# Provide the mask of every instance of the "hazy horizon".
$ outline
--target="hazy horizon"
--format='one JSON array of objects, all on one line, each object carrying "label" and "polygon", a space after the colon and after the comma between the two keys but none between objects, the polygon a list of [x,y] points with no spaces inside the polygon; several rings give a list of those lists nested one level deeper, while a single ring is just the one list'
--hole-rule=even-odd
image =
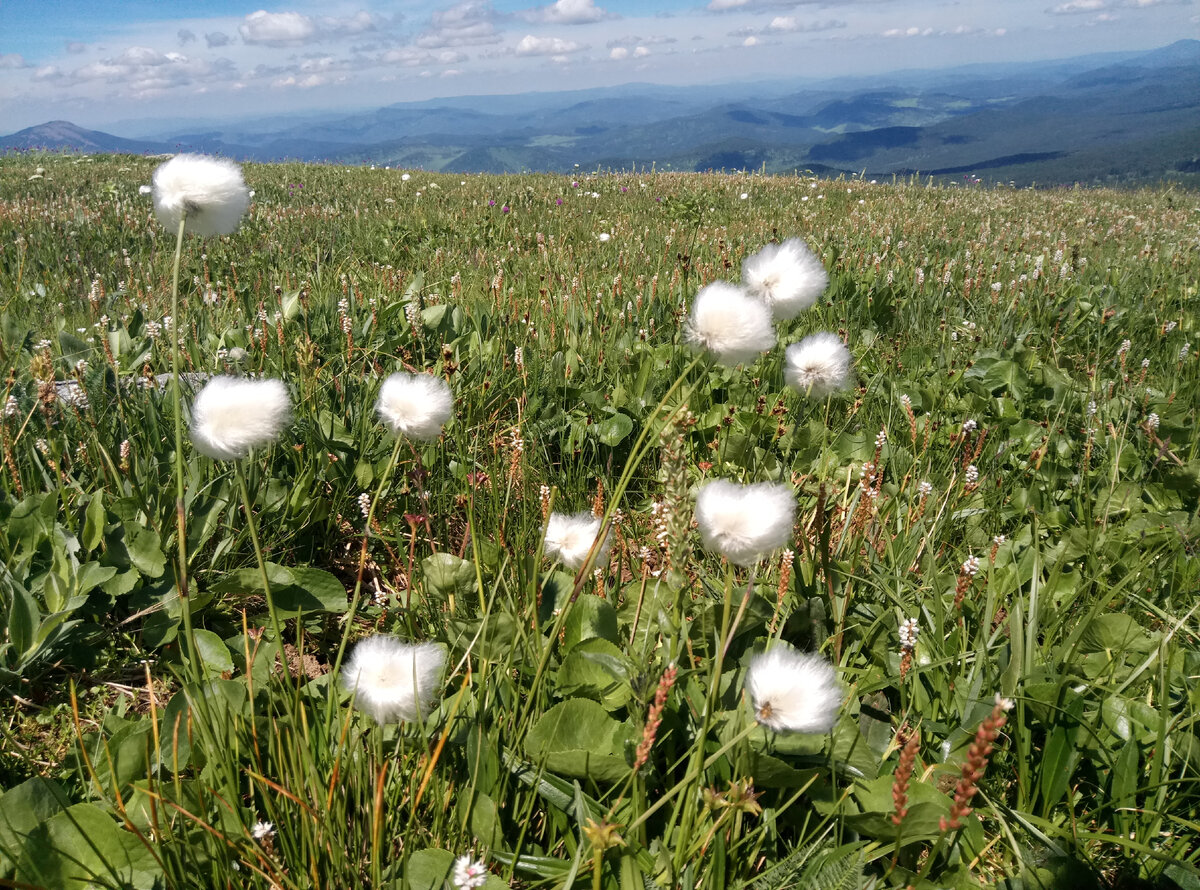
[{"label": "hazy horizon", "polygon": [[562,0],[540,5],[523,0],[295,2],[264,7],[240,0],[209,0],[203,16],[173,16],[156,0],[90,3],[85,0],[0,0],[0,119],[5,133],[60,118],[94,129],[156,117],[198,120],[371,108],[404,101],[607,87],[634,82],[673,86],[880,74],[905,69],[940,69],[975,63],[1046,60],[1103,52],[1149,50],[1197,33],[1200,17],[1190,0],[1012,0],[1008,3],[865,0],[832,3],[783,0]]}]

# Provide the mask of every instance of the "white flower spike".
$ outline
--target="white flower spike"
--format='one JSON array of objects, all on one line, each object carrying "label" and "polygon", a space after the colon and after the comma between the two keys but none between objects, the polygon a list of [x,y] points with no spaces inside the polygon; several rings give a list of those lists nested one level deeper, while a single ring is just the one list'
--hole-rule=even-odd
[{"label": "white flower spike", "polygon": [[769,307],[775,319],[791,319],[812,305],[828,285],[828,276],[819,258],[799,238],[791,238],[779,244],[768,244],[757,253],[745,259],[742,266],[743,282],[750,294],[762,300]]},{"label": "white flower spike", "polygon": [[453,415],[454,399],[448,383],[440,378],[424,374],[413,374],[398,372],[389,376],[382,385],[376,408],[382,422],[396,435],[419,441],[433,441],[439,437],[444,426]]},{"label": "white flower spike", "polygon": [[846,390],[852,384],[852,358],[849,351],[836,334],[820,331],[786,347],[784,372],[786,383],[806,396],[821,398]]},{"label": "white flower spike", "polygon": [[291,408],[288,392],[282,381],[275,379],[252,379],[227,376],[218,376],[211,379],[197,395],[192,406],[191,437],[194,445],[199,452],[215,460],[232,460],[245,457],[251,448],[268,444],[278,437],[290,420]]},{"label": "white flower spike", "polygon": [[180,154],[156,168],[152,178],[152,196],[156,215],[166,229],[173,232],[177,229],[181,218],[186,214],[185,230],[202,237],[230,234],[236,230],[249,204],[249,195],[239,166],[230,160],[195,154]]},{"label": "white flower spike", "polygon": [[774,347],[776,340],[770,311],[764,303],[750,296],[736,286],[724,281],[715,281],[700,290],[695,297],[687,325],[686,335],[689,342],[710,352],[719,363],[730,366],[753,361],[762,353]]},{"label": "white flower spike", "polygon": [[801,653],[778,645],[764,653],[756,654],[750,661],[745,684],[758,722],[776,732],[792,732],[815,733],[828,732],[835,725],[842,698],[833,665],[818,655]]},{"label": "white flower spike", "polygon": [[726,480],[715,480],[703,486],[697,497],[695,516],[704,547],[721,554],[737,565],[748,566],[755,564],[762,556],[785,545],[790,540],[796,505],[795,496],[785,484],[761,483],[742,485]]},{"label": "white flower spike", "polygon": [[[567,569],[576,570],[584,563],[600,531],[602,520],[593,516],[589,511],[572,514],[552,513],[548,519],[545,533],[544,554],[558,561]],[[611,538],[607,535],[597,550],[594,564],[600,566],[606,560]]]},{"label": "white flower spike", "polygon": [[341,670],[341,684],[355,694],[355,705],[382,724],[398,721],[422,721],[431,709],[441,683],[446,657],[445,648],[433,643],[408,643],[392,635],[378,634],[364,639],[358,643]]},{"label": "white flower spike", "polygon": [[474,860],[468,855],[462,855],[455,860],[451,881],[457,890],[471,890],[482,887],[486,884],[489,873],[484,862]]}]

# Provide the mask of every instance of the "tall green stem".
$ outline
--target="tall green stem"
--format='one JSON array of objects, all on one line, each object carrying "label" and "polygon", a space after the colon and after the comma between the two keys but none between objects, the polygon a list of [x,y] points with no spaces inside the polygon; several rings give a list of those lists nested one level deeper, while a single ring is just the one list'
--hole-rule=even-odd
[{"label": "tall green stem", "polygon": [[185,500],[185,479],[183,449],[182,396],[179,368],[179,341],[181,325],[179,310],[179,274],[183,241],[187,215],[185,211],[180,218],[177,234],[172,274],[171,353],[172,394],[175,438],[174,459],[174,469],[176,485],[177,566],[177,588],[179,593],[187,651],[183,654],[195,670],[195,679],[202,677],[202,658],[195,642],[190,606],[188,580]]},{"label": "tall green stem", "polygon": [[282,650],[284,642],[281,625],[278,618],[278,614],[274,604],[269,577],[258,536],[244,471],[241,460],[234,460],[234,470],[253,547],[262,577],[262,581],[270,619],[280,651],[281,660],[284,660]]}]

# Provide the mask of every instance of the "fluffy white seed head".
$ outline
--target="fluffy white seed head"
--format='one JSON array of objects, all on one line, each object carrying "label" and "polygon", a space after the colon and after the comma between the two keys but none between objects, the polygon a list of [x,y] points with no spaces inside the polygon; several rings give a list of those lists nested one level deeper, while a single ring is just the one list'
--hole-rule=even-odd
[{"label": "fluffy white seed head", "polygon": [[[544,545],[544,554],[552,559],[557,559],[566,569],[575,570],[583,565],[600,531],[602,520],[586,511],[574,514],[551,513],[547,521]],[[610,535],[607,535],[597,550],[594,565],[601,565],[606,558],[610,544]]]},{"label": "fluffy white seed head", "polygon": [[791,238],[779,244],[768,244],[757,253],[745,259],[742,268],[743,283],[751,294],[764,302],[776,319],[791,319],[812,305],[828,285],[828,276],[819,258],[799,238]]},{"label": "fluffy white seed head", "polygon": [[762,556],[785,545],[790,540],[796,505],[795,496],[785,484],[761,483],[742,485],[725,480],[714,480],[703,487],[697,497],[695,517],[704,546],[723,555],[736,565],[751,566]]},{"label": "fluffy white seed head", "polygon": [[381,724],[398,721],[422,721],[431,709],[441,686],[446,657],[446,649],[435,643],[408,643],[392,635],[378,634],[364,639],[357,644],[341,670],[341,684],[355,695],[354,704]]},{"label": "fluffy white seed head", "polygon": [[711,352],[718,362],[727,365],[735,365],[754,360],[759,354],[772,348],[776,340],[770,311],[765,304],[751,297],[735,285],[722,281],[715,281],[700,290],[695,297],[687,325],[687,339],[695,345]]},{"label": "fluffy white seed head", "polygon": [[424,374],[413,374],[398,372],[389,376],[382,385],[376,408],[382,422],[396,435],[420,441],[431,441],[438,438],[444,426],[453,414],[454,402],[450,387],[443,379]]},{"label": "fluffy white seed head", "polygon": [[789,345],[785,351],[785,381],[803,395],[820,398],[846,390],[852,384],[852,358],[849,351],[837,335],[829,332],[820,332],[808,336],[797,343]]},{"label": "fluffy white seed head", "polygon": [[180,154],[156,168],[152,178],[152,196],[156,215],[165,228],[173,232],[178,228],[180,218],[186,214],[185,230],[202,237],[230,234],[236,230],[249,204],[249,195],[239,166],[231,160],[195,154]]},{"label": "fluffy white seed head", "polygon": [[768,651],[752,656],[745,683],[757,722],[777,732],[799,732],[812,733],[829,732],[836,722],[842,696],[832,664],[818,655],[801,653],[778,645]]},{"label": "fluffy white seed head", "polygon": [[191,438],[196,449],[206,456],[218,460],[242,459],[252,448],[271,443],[291,420],[290,398],[285,385],[279,379],[252,379],[227,376],[218,376],[211,379],[197,395],[192,405]]}]

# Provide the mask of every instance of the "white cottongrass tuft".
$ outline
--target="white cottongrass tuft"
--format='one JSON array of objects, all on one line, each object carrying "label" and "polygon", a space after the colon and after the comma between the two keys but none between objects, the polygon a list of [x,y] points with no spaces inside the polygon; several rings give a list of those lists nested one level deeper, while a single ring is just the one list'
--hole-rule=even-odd
[{"label": "white cottongrass tuft", "polygon": [[776,319],[791,319],[812,305],[828,285],[828,276],[819,258],[799,238],[791,238],[779,244],[767,244],[757,253],[745,259],[742,268],[743,282],[751,295],[763,300]]},{"label": "white cottongrass tuft", "polygon": [[438,438],[444,426],[453,414],[454,402],[450,386],[443,379],[424,374],[413,374],[398,372],[389,376],[383,383],[376,408],[382,422],[396,435],[420,441],[431,441]]},{"label": "white cottongrass tuft", "polygon": [[489,873],[484,862],[474,860],[468,855],[462,855],[455,860],[451,880],[454,886],[460,890],[471,890],[482,887],[486,884]]},{"label": "white cottongrass tuft", "polygon": [[191,438],[196,449],[206,456],[218,460],[230,460],[245,457],[251,448],[267,444],[277,438],[291,418],[291,408],[289,394],[283,382],[277,379],[252,379],[228,376],[215,376],[196,395],[191,411]]},{"label": "white cottongrass tuft", "polygon": [[422,721],[431,709],[442,682],[446,656],[445,648],[435,643],[409,643],[391,635],[377,634],[360,640],[340,671],[342,685],[354,694],[356,706],[382,724],[397,721]]},{"label": "white cottongrass tuft", "polygon": [[697,496],[695,518],[705,548],[720,553],[736,565],[751,566],[764,555],[783,546],[790,540],[796,505],[795,497],[787,485],[776,483],[759,483],[742,485],[726,480],[714,480],[703,487]]},{"label": "white cottongrass tuft", "polygon": [[[545,555],[560,562],[566,569],[575,570],[583,565],[600,531],[602,520],[586,511],[574,514],[551,513],[548,519],[545,532],[544,551]],[[597,549],[594,564],[599,565],[606,559],[610,543],[610,536],[606,535],[605,539]]]},{"label": "white cottongrass tuft", "polygon": [[202,237],[230,234],[236,230],[249,204],[249,195],[239,166],[231,160],[195,154],[180,154],[165,162],[156,169],[152,178],[153,201],[156,215],[166,229],[175,232],[182,217],[186,214],[185,230]]},{"label": "white cottongrass tuft", "polygon": [[842,699],[832,664],[819,655],[802,653],[777,645],[768,651],[753,656],[750,662],[745,685],[753,706],[756,721],[776,732],[820,733],[830,731],[836,722]]},{"label": "white cottongrass tuft", "polygon": [[785,349],[785,381],[802,394],[817,398],[821,398],[847,389],[852,383],[852,358],[850,352],[837,335],[829,332],[821,332],[810,335]]},{"label": "white cottongrass tuft", "polygon": [[765,304],[751,297],[740,288],[725,281],[715,281],[700,290],[695,297],[687,325],[687,337],[690,342],[711,352],[719,363],[733,365],[754,360],[761,353],[774,347],[776,340],[770,311]]}]

